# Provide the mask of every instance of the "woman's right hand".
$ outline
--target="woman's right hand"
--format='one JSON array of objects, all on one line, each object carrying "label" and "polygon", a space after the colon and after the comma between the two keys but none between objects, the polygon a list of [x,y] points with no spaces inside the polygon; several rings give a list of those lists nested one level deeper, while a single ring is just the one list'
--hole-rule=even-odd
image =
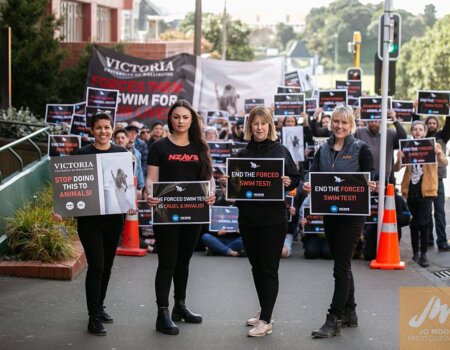
[{"label": "woman's right hand", "polygon": [[156,205],[160,203],[160,199],[149,196],[147,198],[147,204],[151,207],[155,207]]},{"label": "woman's right hand", "polygon": [[397,159],[401,159],[404,158],[404,154],[403,151],[399,150],[397,154]]},{"label": "woman's right hand", "polygon": [[303,185],[303,191],[306,193],[310,193],[311,191],[311,186],[309,182],[305,182]]}]

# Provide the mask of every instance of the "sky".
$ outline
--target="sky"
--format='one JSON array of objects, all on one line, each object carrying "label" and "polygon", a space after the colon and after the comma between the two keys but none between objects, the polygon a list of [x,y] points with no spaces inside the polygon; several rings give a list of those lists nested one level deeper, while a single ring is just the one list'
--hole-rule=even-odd
[{"label": "sky", "polygon": [[[311,8],[315,7],[326,6],[334,0],[275,0],[226,0],[227,4],[227,9],[231,14],[236,13],[242,14],[271,13],[281,13],[286,14],[290,12],[295,12],[307,14]],[[416,14],[423,13],[424,6],[431,3],[435,5],[438,19],[450,13],[450,0],[393,0],[394,10],[400,8]],[[150,0],[171,17],[182,18],[188,12],[194,11],[195,7],[195,0]],[[202,8],[203,12],[211,12],[216,13],[223,12],[224,0],[202,0]],[[361,3],[372,3],[376,4],[381,2],[381,0],[360,0]]]}]

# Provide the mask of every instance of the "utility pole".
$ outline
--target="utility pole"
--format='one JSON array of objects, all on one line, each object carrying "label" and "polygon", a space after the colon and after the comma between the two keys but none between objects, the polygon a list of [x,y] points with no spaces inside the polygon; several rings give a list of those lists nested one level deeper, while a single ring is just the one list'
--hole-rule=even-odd
[{"label": "utility pole", "polygon": [[195,9],[195,22],[194,43],[194,55],[196,56],[200,56],[201,54],[201,48],[202,26],[202,1],[200,0],[196,0]]},{"label": "utility pole", "polygon": [[224,9],[222,23],[222,55],[221,59],[224,60],[226,60],[227,39],[227,15],[226,4],[226,0],[224,0]]}]

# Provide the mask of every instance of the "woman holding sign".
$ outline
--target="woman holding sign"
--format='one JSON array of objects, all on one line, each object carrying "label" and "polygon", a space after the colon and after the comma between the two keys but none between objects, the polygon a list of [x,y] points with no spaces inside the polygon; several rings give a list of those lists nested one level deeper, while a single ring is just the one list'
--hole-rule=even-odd
[{"label": "woman holding sign", "polygon": [[[146,185],[148,196],[148,204],[154,207],[161,201],[157,198],[153,198],[151,183],[161,181],[171,182],[182,181],[211,181],[211,189],[216,188],[212,175],[212,169],[208,146],[203,138],[197,114],[187,100],[178,100],[169,110],[167,123],[170,131],[170,135],[153,143],[147,160],[148,172]],[[156,325],[156,330],[166,334],[175,335],[179,333],[179,328],[172,322],[183,320],[189,323],[202,323],[202,316],[193,313],[186,307],[185,303],[190,261],[201,230],[201,224],[173,224],[169,225],[153,225],[158,249],[158,266],[155,281],[155,285],[158,310]],[[171,316],[168,309],[169,304],[168,300],[172,279],[174,284],[174,295],[175,303]],[[212,205],[215,200],[215,194],[211,193],[206,198],[206,203]]]},{"label": "woman holding sign", "polygon": [[[255,316],[247,321],[247,325],[254,327],[247,334],[251,337],[257,337],[272,333],[271,317],[279,289],[278,272],[283,245],[288,229],[286,205],[284,201],[253,201],[249,202],[236,200],[236,205],[239,209],[239,227],[246,252],[252,268],[253,277],[261,309]],[[284,159],[284,175],[282,179],[285,191],[289,191],[297,187],[300,181],[300,176],[295,164],[287,148],[277,141],[276,130],[270,110],[262,107],[256,107],[250,112],[244,133],[244,139],[249,141],[248,145],[238,153],[238,158],[271,158]]]},{"label": "woman holding sign", "polygon": [[[334,270],[335,286],[332,301],[325,322],[321,328],[312,332],[312,336],[318,338],[327,338],[340,334],[341,326],[356,327],[358,323],[354,295],[355,288],[351,268],[351,260],[358,240],[363,230],[366,216],[350,216],[324,215],[324,227],[326,238],[334,260]],[[322,145],[316,153],[310,171],[313,172],[370,172],[374,171],[373,156],[367,144],[354,138],[353,134],[356,128],[354,114],[352,108],[338,105],[331,114],[331,128],[332,134],[326,143]],[[305,182],[303,190],[308,193],[312,190],[309,182]],[[368,181],[369,189],[374,190],[376,186],[375,181]]]},{"label": "woman holding sign", "polygon": [[[438,184],[438,165],[447,166],[448,162],[446,157],[439,143],[435,143],[435,151],[437,163],[431,164],[422,164],[407,165],[402,181],[401,186],[402,195],[407,198],[408,206],[412,215],[412,220],[410,224],[411,240],[413,251],[413,260],[421,266],[426,268],[429,264],[426,254],[428,247],[428,221],[432,206],[432,199],[437,196]],[[426,137],[427,131],[427,127],[423,121],[417,120],[411,124],[411,133],[414,139],[421,139]],[[399,150],[397,158],[394,168],[395,171],[399,171],[403,167],[402,162],[405,154]],[[420,247],[420,258],[419,255],[419,245]]]}]

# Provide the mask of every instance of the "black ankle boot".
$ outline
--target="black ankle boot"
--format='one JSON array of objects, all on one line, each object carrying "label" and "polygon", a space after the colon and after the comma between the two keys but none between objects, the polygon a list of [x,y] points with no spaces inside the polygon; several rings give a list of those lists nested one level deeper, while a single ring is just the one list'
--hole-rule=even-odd
[{"label": "black ankle boot", "polygon": [[341,326],[344,327],[358,327],[358,318],[355,310],[346,308],[342,316],[341,322]]},{"label": "black ankle boot", "polygon": [[421,253],[419,260],[419,265],[422,267],[428,267],[429,265],[429,263],[427,257],[426,252],[422,252],[424,253]]},{"label": "black ankle boot", "polygon": [[100,336],[104,336],[106,335],[106,331],[98,317],[90,317],[89,319],[88,328],[88,332],[94,335]]},{"label": "black ankle boot", "polygon": [[191,312],[187,307],[186,307],[184,300],[176,301],[174,307],[172,311],[172,319],[175,321],[181,321],[183,318],[186,323],[202,323],[202,316]]},{"label": "black ankle boot", "polygon": [[332,314],[327,314],[326,321],[322,326],[321,328],[312,332],[312,336],[316,338],[327,338],[335,336],[340,335],[341,329],[341,320],[336,316]]},{"label": "black ankle boot", "polygon": [[114,320],[107,312],[106,314],[105,308],[106,307],[102,306],[99,313],[99,320],[103,323],[113,323],[114,321]]},{"label": "black ankle boot", "polygon": [[173,322],[170,316],[169,311],[167,307],[159,307],[158,310],[158,314],[156,322],[156,330],[165,334],[174,335],[180,334],[179,333],[179,328]]}]

